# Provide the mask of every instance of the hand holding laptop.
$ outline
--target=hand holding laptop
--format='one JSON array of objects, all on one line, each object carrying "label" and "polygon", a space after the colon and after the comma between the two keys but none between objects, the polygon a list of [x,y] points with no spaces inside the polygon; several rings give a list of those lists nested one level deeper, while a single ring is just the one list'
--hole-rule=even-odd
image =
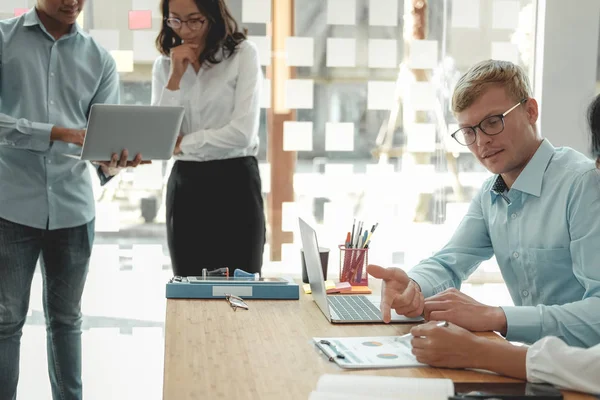
[{"label": "hand holding laptop", "polygon": [[177,138],[177,139],[173,155],[178,155],[182,153],[182,151],[180,147],[183,137],[183,135],[179,135]]},{"label": "hand holding laptop", "polygon": [[94,161],[93,163],[101,166],[103,172],[107,175],[113,176],[118,174],[122,168],[128,167],[132,167],[134,168],[141,164],[149,164],[152,162],[149,160],[143,161],[141,152],[137,154],[133,161],[128,161],[129,154],[127,149],[123,149],[119,160],[117,153],[113,153],[110,161]]},{"label": "hand holding laptop", "polygon": [[393,308],[397,314],[412,318],[422,315],[424,308],[424,297],[418,286],[402,269],[396,268],[386,268],[376,265],[367,265],[367,272],[376,279],[383,279],[381,301],[381,309],[383,317],[383,321],[387,323],[391,321],[391,309]]}]

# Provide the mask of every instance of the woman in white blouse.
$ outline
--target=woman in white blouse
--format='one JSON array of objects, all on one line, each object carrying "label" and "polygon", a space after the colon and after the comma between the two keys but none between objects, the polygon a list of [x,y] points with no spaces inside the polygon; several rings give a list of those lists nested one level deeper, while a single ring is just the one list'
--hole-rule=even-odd
[{"label": "woman in white blouse", "polygon": [[[562,388],[571,389],[600,395],[600,343],[590,348],[570,347],[557,337],[546,337],[529,346],[517,346],[505,341],[482,338],[451,323],[446,327],[438,327],[434,321],[426,324],[417,326],[411,329],[413,352],[418,361],[437,367],[460,368],[475,368],[487,370],[536,383],[550,383]],[[591,132],[593,152],[600,175],[600,95],[591,104],[588,110],[588,120]],[[590,215],[590,218],[600,218],[598,215]]]},{"label": "woman in white blouse", "polygon": [[185,107],[185,116],[174,153],[175,162],[167,186],[167,234],[174,275],[185,276],[201,275],[202,268],[210,270],[228,266],[231,274],[237,268],[250,272],[261,272],[265,235],[265,222],[261,183],[256,156],[258,151],[259,101],[262,75],[256,47],[242,33],[223,0],[161,0],[163,25],[156,42],[161,55],[153,64],[152,105]]}]

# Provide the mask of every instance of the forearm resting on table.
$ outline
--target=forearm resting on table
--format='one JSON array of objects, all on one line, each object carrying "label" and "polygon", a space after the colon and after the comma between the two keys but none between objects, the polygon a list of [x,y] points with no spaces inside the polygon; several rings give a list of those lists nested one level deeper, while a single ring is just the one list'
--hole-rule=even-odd
[{"label": "forearm resting on table", "polygon": [[487,370],[503,375],[524,380],[527,378],[526,367],[527,346],[517,346],[505,341],[493,340],[482,337],[478,337],[473,348],[472,354],[473,364],[475,368]]}]

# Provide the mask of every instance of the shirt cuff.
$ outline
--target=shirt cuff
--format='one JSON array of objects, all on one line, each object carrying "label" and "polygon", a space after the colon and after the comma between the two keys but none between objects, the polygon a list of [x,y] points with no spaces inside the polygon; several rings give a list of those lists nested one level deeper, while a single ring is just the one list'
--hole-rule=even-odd
[{"label": "shirt cuff", "polygon": [[205,142],[205,135],[203,131],[199,131],[184,136],[181,141],[180,148],[183,154],[193,152],[193,150],[204,146]]},{"label": "shirt cuff", "polygon": [[[552,364],[554,356],[555,350],[559,350],[559,352],[564,352],[565,344],[559,338],[549,336],[537,341],[533,345],[528,348],[526,356],[526,372],[528,381],[534,383],[541,383],[546,382],[540,378],[540,375],[548,373],[553,368]],[[554,360],[554,362],[558,362],[558,360]]]},{"label": "shirt cuff", "polygon": [[179,106],[181,102],[181,90],[179,90],[173,91],[165,87],[163,90],[163,92],[160,100],[159,105],[164,106]]},{"label": "shirt cuff", "polygon": [[31,135],[31,149],[41,151],[47,150],[50,144],[51,131],[54,126],[53,124],[33,122],[28,122],[27,130]]},{"label": "shirt cuff", "polygon": [[508,307],[501,307],[505,314],[507,322],[507,330],[506,339],[509,341],[521,342],[530,344],[535,342],[540,338],[541,332],[541,324],[542,324],[540,312],[537,307],[525,306],[510,306]]},{"label": "shirt cuff", "polygon": [[407,274],[409,278],[416,282],[420,288],[424,298],[432,297],[435,293],[433,285],[424,277],[417,273],[409,271]]}]

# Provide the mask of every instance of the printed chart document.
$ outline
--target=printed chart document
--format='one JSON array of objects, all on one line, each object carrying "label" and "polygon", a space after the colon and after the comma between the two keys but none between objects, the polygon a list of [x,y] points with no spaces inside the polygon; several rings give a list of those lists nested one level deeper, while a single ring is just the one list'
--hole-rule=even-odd
[{"label": "printed chart document", "polygon": [[314,337],[313,339],[316,346],[327,356],[330,361],[335,361],[341,368],[365,369],[376,368],[416,367],[427,366],[418,362],[412,353],[410,341],[400,336],[384,336],[382,337],[340,337],[330,338]]},{"label": "printed chart document", "polygon": [[398,377],[354,375],[324,374],[319,380],[315,389],[309,394],[309,400],[395,400],[400,399],[423,400],[446,400],[455,394],[454,386],[452,380],[446,379],[404,378]]}]

